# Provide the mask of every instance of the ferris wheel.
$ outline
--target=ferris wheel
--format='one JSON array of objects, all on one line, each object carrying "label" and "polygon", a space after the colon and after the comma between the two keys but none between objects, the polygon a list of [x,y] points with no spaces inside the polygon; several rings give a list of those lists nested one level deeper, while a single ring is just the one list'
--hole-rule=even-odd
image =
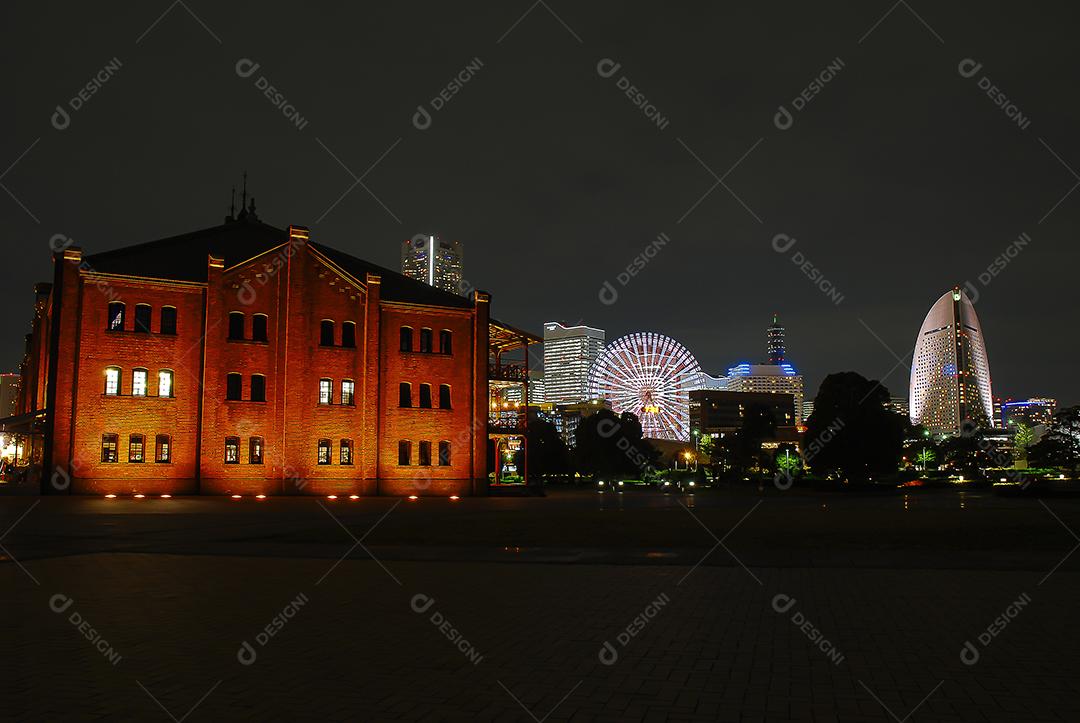
[{"label": "ferris wheel", "polygon": [[701,388],[702,370],[694,356],[683,346],[671,338],[652,332],[638,332],[621,337],[605,347],[591,367],[588,379],[588,393],[591,398],[603,398],[610,402],[615,413],[632,412],[641,422],[645,438],[689,441],[689,391]]}]

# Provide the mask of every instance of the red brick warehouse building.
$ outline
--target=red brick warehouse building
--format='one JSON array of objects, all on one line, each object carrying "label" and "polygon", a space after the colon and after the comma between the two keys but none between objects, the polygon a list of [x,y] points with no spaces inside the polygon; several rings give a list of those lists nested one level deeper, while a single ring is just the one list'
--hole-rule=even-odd
[{"label": "red brick warehouse building", "polygon": [[501,395],[506,383],[499,359],[540,339],[489,319],[490,295],[474,290],[469,298],[448,293],[313,241],[303,226],[281,230],[261,222],[250,209],[212,228],[85,257],[77,246],[54,253],[54,283],[38,285],[35,319],[23,366],[22,417],[37,421],[44,440],[38,445],[44,491],[56,486],[77,494],[390,494],[475,495],[487,492],[489,461],[509,437],[524,446],[527,415],[494,414],[491,395]]}]

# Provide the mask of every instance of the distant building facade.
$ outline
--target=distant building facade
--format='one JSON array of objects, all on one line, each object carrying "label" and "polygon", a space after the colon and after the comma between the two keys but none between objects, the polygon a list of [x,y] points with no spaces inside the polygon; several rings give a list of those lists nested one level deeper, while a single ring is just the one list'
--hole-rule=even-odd
[{"label": "distant building facade", "polygon": [[589,371],[605,346],[605,330],[580,325],[569,327],[553,321],[544,323],[544,394],[546,402],[563,405],[586,402]]},{"label": "distant building facade", "polygon": [[401,274],[447,292],[457,294],[463,294],[463,245],[458,241],[445,241],[434,235],[418,235],[412,239],[404,241],[401,248]]},{"label": "distant building facade", "polygon": [[611,404],[605,400],[598,399],[574,404],[560,405],[548,403],[540,405],[538,412],[538,417],[551,423],[559,434],[568,448],[576,447],[576,431],[582,420],[603,409],[611,410]]},{"label": "distant building facade", "polygon": [[1057,400],[1050,398],[1031,398],[1022,400],[1009,400],[1001,403],[1001,415],[1000,426],[1005,429],[1012,429],[1018,424],[1024,424],[1031,428],[1039,426],[1049,427],[1057,410]]},{"label": "distant building facade", "polygon": [[992,426],[993,402],[989,365],[984,336],[973,305],[962,288],[955,287],[941,296],[932,306],[921,326],[916,340],[909,384],[909,416],[912,424],[921,424],[931,432],[939,434],[960,434],[965,424],[987,428]]},{"label": "distant building facade", "polygon": [[804,379],[786,359],[785,329],[779,322],[778,315],[774,314],[771,323],[766,332],[767,363],[761,364],[741,363],[730,367],[722,385],[714,387],[736,392],[756,392],[782,394],[789,394],[793,397],[794,407],[794,418],[798,422],[805,418],[802,408],[804,399]]},{"label": "distant building facade", "polygon": [[725,390],[699,390],[690,392],[691,433],[703,434],[728,433],[739,431],[748,411],[755,407],[761,407],[770,412],[778,427],[796,427],[799,423],[795,413],[794,396],[789,393],[757,392],[744,392]]},{"label": "distant building facade", "polygon": [[0,376],[0,418],[11,417],[18,413],[19,407],[19,400],[21,385],[21,375],[17,373],[2,373]]}]

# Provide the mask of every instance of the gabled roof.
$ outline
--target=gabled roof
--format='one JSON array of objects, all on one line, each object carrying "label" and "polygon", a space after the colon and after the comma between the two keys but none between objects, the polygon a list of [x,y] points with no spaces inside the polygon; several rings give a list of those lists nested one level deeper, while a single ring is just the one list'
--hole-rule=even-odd
[{"label": "gabled roof", "polygon": [[[208,254],[225,260],[225,269],[241,263],[288,241],[288,232],[252,218],[248,218],[176,236],[87,256],[84,260],[92,270],[105,273],[195,282],[206,282]],[[381,298],[391,301],[457,308],[472,308],[473,303],[470,299],[435,288],[394,271],[363,260],[323,244],[308,242],[312,247],[363,283],[368,272],[381,276]]]}]

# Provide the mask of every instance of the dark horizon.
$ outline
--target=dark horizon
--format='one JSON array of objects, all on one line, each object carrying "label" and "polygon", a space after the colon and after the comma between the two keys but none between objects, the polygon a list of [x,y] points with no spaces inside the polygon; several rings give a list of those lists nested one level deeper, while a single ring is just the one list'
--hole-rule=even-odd
[{"label": "dark horizon", "polygon": [[[22,73],[5,138],[2,215],[17,245],[2,271],[10,324],[0,339],[3,369],[16,369],[32,315],[32,283],[51,280],[49,238],[62,233],[91,254],[219,224],[245,168],[262,219],[276,226],[307,225],[315,240],[396,270],[400,241],[427,230],[464,243],[466,280],[492,293],[496,317],[535,332],[550,319],[604,328],[609,341],[632,331],[656,330],[684,344],[710,374],[765,357],[765,329],[776,312],[787,330],[788,357],[804,377],[810,399],[827,373],[852,370],[883,382],[894,396],[907,396],[907,357],[929,306],[952,285],[974,284],[997,397],[1053,396],[1064,406],[1080,402],[1080,382],[1070,372],[1080,341],[1060,332],[1080,254],[1068,238],[1080,152],[1068,140],[1080,105],[1070,94],[1073,7],[1026,18],[984,8],[861,8],[797,6],[764,19],[749,8],[672,9],[663,16],[613,3],[581,8],[529,5],[495,10],[334,9],[318,16],[227,8],[136,8],[119,17],[98,18],[90,7],[74,7],[61,21],[34,6],[8,8],[9,25],[22,29],[0,53]],[[837,305],[791,261],[800,252],[843,296]],[[978,85],[984,76],[1018,107],[1024,121],[1011,120]],[[625,286],[617,278],[663,232],[669,239]],[[302,129],[256,87],[265,76],[304,120]],[[75,111],[69,100],[115,58],[112,75]],[[618,86],[624,77],[641,91],[663,122],[652,121]],[[831,65],[838,69],[800,111],[791,102]],[[1031,240],[994,276],[988,270],[1023,234]],[[442,105],[431,101],[471,64],[470,77]],[[606,280],[618,289],[618,302],[607,306],[598,298]],[[773,121],[781,105],[790,110],[791,125],[783,130]],[[62,131],[51,122],[59,104],[70,118]],[[418,106],[426,107],[430,126],[413,125]],[[1041,379],[1029,378],[1037,354]]]}]

